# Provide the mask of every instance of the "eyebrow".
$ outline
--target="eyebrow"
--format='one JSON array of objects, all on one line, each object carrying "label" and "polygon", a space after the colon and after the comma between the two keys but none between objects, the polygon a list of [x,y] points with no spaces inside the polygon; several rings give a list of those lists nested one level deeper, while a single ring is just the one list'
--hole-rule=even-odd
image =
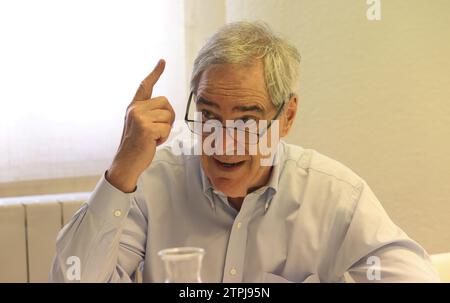
[{"label": "eyebrow", "polygon": [[264,113],[264,109],[259,106],[255,105],[251,105],[247,106],[245,105],[241,105],[233,108],[233,111],[246,112],[251,111],[260,113]]},{"label": "eyebrow", "polygon": [[[249,112],[249,111],[253,112],[264,113],[265,111],[263,108],[257,105],[239,105],[235,107],[234,106],[233,111],[242,112]],[[204,97],[199,97],[196,103],[198,105],[204,105],[211,106],[215,108],[220,108],[218,104],[216,103],[203,98]]]},{"label": "eyebrow", "polygon": [[205,99],[201,97],[200,96],[196,103],[198,105],[206,105],[211,106],[217,108],[219,108],[218,104],[215,103]]}]

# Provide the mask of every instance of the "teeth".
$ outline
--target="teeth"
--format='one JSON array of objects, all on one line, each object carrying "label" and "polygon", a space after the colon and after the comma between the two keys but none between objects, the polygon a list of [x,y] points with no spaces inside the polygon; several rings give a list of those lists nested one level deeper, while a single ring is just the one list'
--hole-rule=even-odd
[{"label": "teeth", "polygon": [[243,162],[231,163],[227,163],[221,162],[219,161],[222,166],[227,167],[233,167],[241,164]]}]

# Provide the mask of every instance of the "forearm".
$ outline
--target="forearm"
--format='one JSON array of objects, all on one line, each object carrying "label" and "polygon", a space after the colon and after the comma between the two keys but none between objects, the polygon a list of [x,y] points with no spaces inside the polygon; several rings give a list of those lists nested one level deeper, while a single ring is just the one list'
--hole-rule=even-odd
[{"label": "forearm", "polygon": [[121,238],[127,216],[131,206],[132,195],[123,193],[111,186],[106,180],[102,178],[88,201],[59,233],[56,245],[56,254],[51,271],[50,280],[56,282],[97,282],[130,281],[128,270],[139,260],[139,256],[134,255],[126,256],[127,263],[124,268],[117,262],[119,253],[130,254],[121,248]]},{"label": "forearm", "polygon": [[425,251],[413,241],[403,241],[401,242],[392,244],[375,251],[368,256],[362,259],[349,270],[349,274],[355,282],[395,283],[402,282],[413,282],[417,283],[430,282],[439,282],[439,277],[432,264],[430,259]]}]

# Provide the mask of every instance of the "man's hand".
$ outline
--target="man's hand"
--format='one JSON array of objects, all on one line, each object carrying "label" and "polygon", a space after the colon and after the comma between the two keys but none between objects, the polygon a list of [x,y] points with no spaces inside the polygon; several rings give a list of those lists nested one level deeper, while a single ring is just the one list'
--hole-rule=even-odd
[{"label": "man's hand", "polygon": [[127,109],[123,131],[120,145],[111,166],[107,172],[106,177],[111,184],[123,192],[130,192],[134,191],[138,179],[141,174],[151,163],[156,151],[156,147],[166,141],[170,133],[172,125],[175,119],[175,114],[173,109],[166,97],[158,97],[152,98],[152,91],[154,86],[163,72],[165,67],[165,61],[160,59],[152,72],[142,81],[132,101]]}]

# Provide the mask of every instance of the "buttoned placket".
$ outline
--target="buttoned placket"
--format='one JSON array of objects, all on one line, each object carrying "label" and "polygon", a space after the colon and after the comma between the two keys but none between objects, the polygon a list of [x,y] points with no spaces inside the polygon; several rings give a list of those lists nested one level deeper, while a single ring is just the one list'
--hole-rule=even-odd
[{"label": "buttoned placket", "polygon": [[235,218],[231,231],[227,247],[223,277],[222,281],[226,283],[234,283],[243,281],[244,261],[245,259],[246,247],[248,232],[248,225],[254,215],[260,196],[255,194],[249,194],[243,201],[242,207]]},{"label": "buttoned placket", "polygon": [[[244,273],[244,265],[246,251],[248,232],[248,225],[255,214],[266,215],[271,204],[272,198],[276,190],[270,187],[263,187],[250,194],[245,197],[241,208],[239,212],[234,209],[228,201],[227,197],[222,193],[213,189],[208,183],[206,183],[207,187],[204,192],[209,202],[211,209],[215,214],[218,210],[216,204],[220,201],[227,207],[230,215],[235,216],[229,237],[222,276],[222,282],[227,282],[231,283],[243,281]],[[261,207],[261,211],[257,210]],[[206,177],[204,182],[207,182]]]}]

